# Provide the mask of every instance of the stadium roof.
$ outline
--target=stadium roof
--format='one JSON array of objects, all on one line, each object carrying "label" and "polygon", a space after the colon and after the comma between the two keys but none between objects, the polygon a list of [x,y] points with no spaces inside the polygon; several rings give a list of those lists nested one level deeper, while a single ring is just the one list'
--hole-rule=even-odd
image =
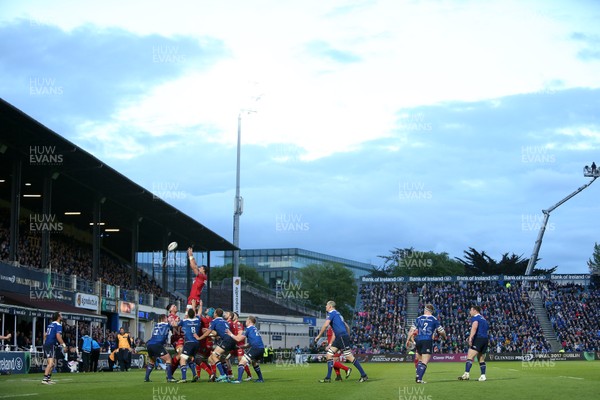
[{"label": "stadium roof", "polygon": [[[102,247],[127,260],[131,260],[132,234],[135,222],[140,220],[138,252],[161,251],[169,241],[177,241],[181,247],[193,245],[196,251],[221,251],[237,249],[233,244],[104,163],[92,155],[43,125],[0,98],[0,201],[10,202],[13,164],[15,158],[22,159],[21,207],[41,214],[42,197],[22,197],[27,194],[42,194],[44,179],[52,176],[51,214],[65,225],[73,225],[81,231],[89,232],[91,242],[94,200],[103,199],[100,221],[105,223],[104,228],[117,228],[120,232],[104,234],[102,241]],[[68,216],[63,213],[70,211],[82,212],[80,215]]]}]

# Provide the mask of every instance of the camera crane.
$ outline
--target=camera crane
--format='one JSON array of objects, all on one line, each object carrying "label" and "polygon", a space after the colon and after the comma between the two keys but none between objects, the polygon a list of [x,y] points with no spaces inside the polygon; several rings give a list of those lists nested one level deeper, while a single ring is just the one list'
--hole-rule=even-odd
[{"label": "camera crane", "polygon": [[583,172],[584,177],[592,177],[591,181],[580,187],[570,194],[546,210],[542,210],[544,217],[542,225],[540,228],[534,247],[533,252],[529,260],[526,270],[525,275],[531,275],[536,264],[548,220],[551,212],[564,203],[582,191],[593,183],[600,175],[600,170],[596,168],[595,163],[591,167],[585,166]]}]

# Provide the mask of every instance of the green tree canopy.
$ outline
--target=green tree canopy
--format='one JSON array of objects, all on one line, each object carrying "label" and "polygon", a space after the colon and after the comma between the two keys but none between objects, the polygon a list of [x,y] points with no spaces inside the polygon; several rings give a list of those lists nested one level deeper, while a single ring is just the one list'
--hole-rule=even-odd
[{"label": "green tree canopy", "polygon": [[[504,253],[499,261],[496,261],[483,251],[480,252],[470,246],[469,250],[464,251],[464,259],[456,258],[464,267],[465,275],[496,275],[500,274],[515,275],[524,275],[526,271],[529,259],[513,254]],[[553,273],[557,268],[556,266],[549,269],[534,268],[531,274],[537,275]]]},{"label": "green tree canopy", "polygon": [[597,243],[595,243],[592,257],[589,259],[587,263],[589,268],[590,274],[600,274],[600,245]]},{"label": "green tree canopy", "polygon": [[337,263],[329,263],[325,264],[312,264],[300,269],[296,275],[301,285],[301,290],[306,291],[308,295],[308,300],[311,305],[318,309],[324,309],[327,301],[332,300],[337,304],[336,309],[348,320],[350,319],[354,306],[358,288],[352,271]]},{"label": "green tree canopy", "polygon": [[464,268],[462,264],[456,260],[450,258],[447,253],[437,253],[430,251],[418,251],[411,247],[402,249],[396,248],[390,252],[390,255],[378,257],[384,259],[384,264],[382,268],[373,270],[371,276],[375,277],[384,276],[439,276],[458,275],[464,273]]}]

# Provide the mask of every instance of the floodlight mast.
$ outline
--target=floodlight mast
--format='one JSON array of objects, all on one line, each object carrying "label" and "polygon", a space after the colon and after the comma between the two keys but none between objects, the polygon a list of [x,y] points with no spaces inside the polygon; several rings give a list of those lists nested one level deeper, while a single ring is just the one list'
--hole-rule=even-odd
[{"label": "floodlight mast", "polygon": [[[246,109],[241,109],[238,115],[237,138],[237,152],[236,175],[236,190],[234,202],[233,238],[233,245],[239,249],[239,234],[240,230],[239,226],[240,222],[240,217],[243,212],[243,199],[240,194],[240,178],[241,144],[241,129],[242,115],[245,114],[255,113],[257,111]],[[233,276],[239,276],[239,250],[233,250]]]},{"label": "floodlight mast", "polygon": [[537,237],[532,254],[528,262],[525,275],[531,275],[536,264],[548,220],[551,212],[564,203],[582,191],[593,183],[600,175],[600,170],[596,169],[595,167],[592,169],[586,166],[583,172],[585,177],[591,177],[592,180],[580,187],[560,201],[549,208],[542,211],[544,218]]}]

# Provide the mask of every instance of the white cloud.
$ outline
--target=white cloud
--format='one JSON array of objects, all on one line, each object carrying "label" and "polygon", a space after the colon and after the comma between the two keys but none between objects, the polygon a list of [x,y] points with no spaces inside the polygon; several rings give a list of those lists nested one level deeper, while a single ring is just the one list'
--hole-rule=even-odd
[{"label": "white cloud", "polygon": [[[273,1],[257,3],[242,1],[224,3],[183,1],[172,7],[161,1],[104,2],[66,13],[64,8],[73,6],[72,2],[14,6],[13,15],[24,15],[34,21],[58,25],[69,31],[85,24],[94,24],[100,27],[119,27],[140,34],[183,35],[202,40],[206,37],[221,39],[231,54],[231,58],[202,73],[191,68],[186,76],[157,87],[149,87],[146,94],[123,106],[107,124],[119,124],[118,135],[127,135],[129,130],[144,132],[153,136],[176,135],[191,128],[210,128],[210,140],[228,143],[235,141],[236,119],[247,82],[258,82],[265,95],[258,106],[261,112],[244,119],[244,141],[251,144],[292,143],[305,150],[303,157],[308,160],[355,149],[366,141],[389,136],[395,125],[395,113],[398,109],[453,100],[468,101],[496,98],[513,94],[548,90],[548,82],[560,82],[563,88],[578,86],[599,87],[600,76],[594,63],[585,63],[573,56],[579,44],[567,41],[568,34],[574,28],[567,19],[557,17],[566,11],[539,3],[527,4],[503,1],[480,3],[443,2],[419,3],[388,0],[370,3],[309,1],[296,3]],[[307,52],[306,44],[315,40],[354,54],[360,61],[345,64]],[[567,15],[578,16],[587,11],[571,7]]]},{"label": "white cloud", "polygon": [[[76,100],[85,93],[88,107],[104,106],[99,113],[67,106],[60,112],[27,98],[18,105],[41,121],[60,119],[78,143],[103,159],[110,158],[132,179],[153,183],[167,181],[176,170],[186,198],[173,203],[229,237],[238,113],[245,107],[258,112],[242,115],[242,193],[246,199],[241,241],[245,247],[271,247],[274,242],[296,247],[315,245],[314,250],[357,259],[373,258],[396,246],[418,246],[459,256],[468,247],[497,252],[530,250],[537,232],[520,230],[519,214],[533,214],[576,188],[581,179],[580,168],[600,145],[599,130],[592,122],[597,93],[569,88],[599,88],[598,60],[578,56],[588,42],[572,39],[573,32],[584,32],[583,39],[598,37],[599,30],[590,3],[548,5],[547,1],[325,1],[179,1],[174,5],[163,1],[91,2],[83,8],[75,1],[3,3],[0,19],[4,25],[20,15],[35,24],[56,24],[73,36],[96,29],[104,40],[115,27],[137,34],[127,38],[127,49],[144,39],[147,47],[155,35],[184,38],[169,43],[209,42],[217,45],[199,46],[201,54],[185,57],[188,62],[157,77],[149,65],[138,64],[136,71],[151,72],[136,81],[129,75],[119,75],[129,59],[117,69],[103,53],[93,55],[107,82],[116,74],[118,84],[99,95],[102,88],[89,89],[65,75],[65,85]],[[20,62],[33,71],[62,67],[56,59],[79,66],[77,39],[54,60],[34,54]],[[274,213],[293,213],[310,222],[310,235],[274,235]],[[598,225],[593,216],[576,207],[579,197],[568,205],[586,233]],[[427,198],[399,200],[398,181],[416,184],[410,191]],[[132,59],[151,58],[152,50],[140,46]],[[573,255],[587,244],[572,240]],[[248,102],[249,97],[263,94],[259,102]],[[96,71],[81,68],[86,79]],[[570,232],[556,232],[558,242]],[[554,248],[550,234],[546,251]],[[16,84],[5,79],[3,88]]]}]

